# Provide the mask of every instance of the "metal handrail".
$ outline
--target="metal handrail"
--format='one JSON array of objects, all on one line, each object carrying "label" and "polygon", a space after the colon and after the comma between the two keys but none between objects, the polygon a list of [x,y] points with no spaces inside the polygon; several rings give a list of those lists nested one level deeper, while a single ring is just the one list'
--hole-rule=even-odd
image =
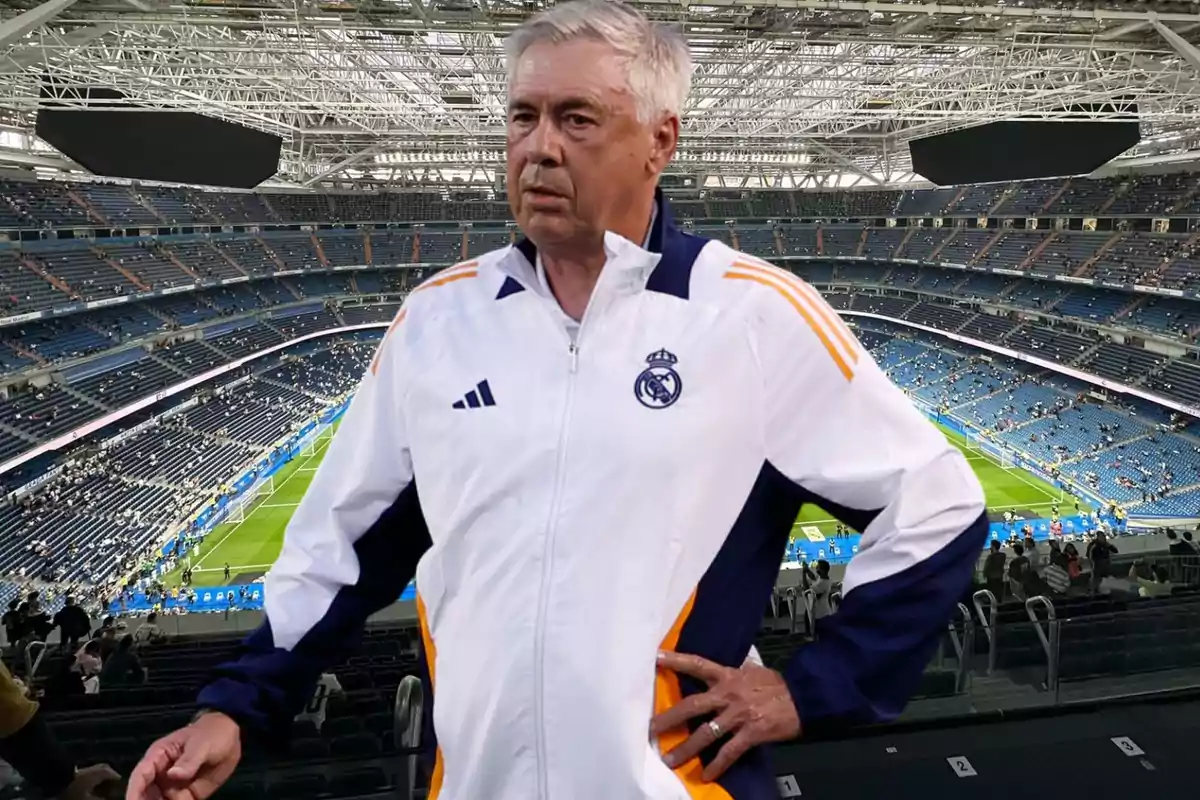
[{"label": "metal handrail", "polygon": [[[988,642],[988,650],[987,673],[991,674],[995,669],[997,661],[997,653],[998,637],[996,633],[999,603],[994,594],[990,590],[984,589],[976,592],[972,595],[972,603]],[[983,601],[987,601],[989,608],[985,611]]]},{"label": "metal handrail", "polygon": [[409,675],[400,682],[395,696],[393,734],[395,746],[400,755],[398,761],[400,767],[396,782],[398,800],[414,800],[419,758],[416,751],[421,745],[424,704],[424,690],[419,678]]},{"label": "metal handrail", "polygon": [[796,609],[797,595],[795,587],[788,587],[784,592],[784,600],[787,607],[789,619],[789,633],[796,633]]},{"label": "metal handrail", "polygon": [[974,654],[975,624],[970,609],[960,602],[957,607],[959,613],[963,620],[963,632],[961,644],[961,650],[956,677],[956,693],[962,693],[966,690],[969,679],[971,662]]},{"label": "metal handrail", "polygon": [[[26,672],[26,680],[27,684],[32,685],[33,680],[36,675],[48,648],[46,642],[37,640],[27,642],[24,653]],[[37,654],[36,658],[32,655],[35,648],[37,648]]]},{"label": "metal handrail", "polygon": [[956,660],[956,692],[960,692],[965,687],[974,639],[974,624],[971,612],[965,604],[958,603],[956,610],[962,622],[962,632],[961,637],[958,628],[958,620],[952,618],[947,623],[947,637],[939,639],[938,648],[935,660],[939,668],[943,666],[945,657],[944,650],[946,639],[950,641]]},{"label": "metal handrail", "polygon": [[[1047,658],[1047,673],[1046,688],[1051,691],[1056,690],[1058,677],[1058,660],[1060,637],[1060,628],[1053,603],[1049,598],[1040,595],[1026,599],[1025,608],[1037,634]],[[1039,606],[1046,610],[1046,629],[1043,631],[1042,622],[1036,610]]]},{"label": "metal handrail", "polygon": [[[955,657],[961,660],[964,654],[963,647],[963,643],[958,633],[955,619],[951,619],[947,624],[949,639],[955,652]],[[963,603],[958,603],[956,609],[960,615],[964,617],[966,621],[970,621],[970,612]]]}]

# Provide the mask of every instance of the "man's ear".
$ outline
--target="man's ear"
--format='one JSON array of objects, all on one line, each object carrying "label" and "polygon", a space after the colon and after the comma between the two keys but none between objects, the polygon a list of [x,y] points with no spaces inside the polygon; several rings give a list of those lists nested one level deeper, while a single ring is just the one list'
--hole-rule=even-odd
[{"label": "man's ear", "polygon": [[677,115],[672,114],[662,118],[652,132],[653,139],[651,152],[647,164],[647,170],[656,176],[661,174],[675,154],[678,143],[680,127],[680,121]]}]

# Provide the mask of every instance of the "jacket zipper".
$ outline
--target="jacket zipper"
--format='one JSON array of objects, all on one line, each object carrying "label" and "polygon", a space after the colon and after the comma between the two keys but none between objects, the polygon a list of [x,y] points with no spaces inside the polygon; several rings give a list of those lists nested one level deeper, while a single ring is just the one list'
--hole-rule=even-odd
[{"label": "jacket zipper", "polygon": [[[538,800],[549,800],[546,737],[544,684],[545,632],[549,598],[549,589],[553,571],[552,554],[557,531],[557,522],[566,470],[567,448],[580,345],[589,316],[594,316],[593,305],[605,273],[601,274],[573,339],[568,335],[563,336],[568,340],[568,368],[559,433],[553,493],[551,499],[543,546],[542,565],[535,624],[534,681],[535,749],[538,786]],[[566,334],[558,314],[551,313],[550,319],[559,336]]]},{"label": "jacket zipper", "polygon": [[542,800],[549,800],[547,767],[544,681],[546,622],[549,600],[549,591],[553,570],[553,552],[557,529],[557,520],[566,470],[568,435],[577,369],[581,325],[575,340],[568,345],[568,372],[558,442],[558,450],[554,483],[543,548],[541,578],[535,626],[534,680],[535,740],[538,781],[538,797]]}]

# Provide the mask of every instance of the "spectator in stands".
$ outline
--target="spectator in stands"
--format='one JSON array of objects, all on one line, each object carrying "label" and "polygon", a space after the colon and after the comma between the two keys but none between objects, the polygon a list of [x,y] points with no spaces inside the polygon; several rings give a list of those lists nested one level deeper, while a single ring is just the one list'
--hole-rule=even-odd
[{"label": "spectator in stands", "polygon": [[1117,548],[1108,542],[1106,534],[1101,530],[1096,533],[1095,537],[1089,544],[1085,552],[1086,556],[1092,561],[1092,567],[1090,589],[1093,594],[1098,593],[1102,582],[1112,575],[1111,556],[1117,553]]},{"label": "spectator in stands", "polygon": [[124,635],[118,642],[116,650],[105,662],[99,675],[101,689],[107,690],[111,688],[145,683],[148,677],[147,673],[134,651],[134,638],[130,635]]},{"label": "spectator in stands", "polygon": [[1028,559],[1029,565],[1029,569],[1035,572],[1041,567],[1041,555],[1038,549],[1037,543],[1033,536],[1031,527],[1025,534],[1023,542],[1024,555]]},{"label": "spectator in stands", "polygon": [[1138,561],[1131,566],[1128,576],[1130,582],[1138,587],[1138,595],[1144,598],[1150,598],[1168,596],[1172,593],[1173,585],[1169,578],[1168,570],[1162,566],[1155,566],[1150,569],[1151,578],[1142,577],[1139,573],[1140,567],[1144,566],[1144,562]]},{"label": "spectator in stands", "polygon": [[990,541],[990,549],[983,566],[983,577],[987,588],[995,597],[999,601],[1003,601],[1005,595],[1004,588],[1005,566],[1007,554],[1003,552],[1001,543],[997,538]]},{"label": "spectator in stands", "polygon": [[126,629],[125,622],[116,623],[110,616],[105,623],[97,632],[97,637],[100,642],[102,660],[107,661],[117,650],[121,637]]},{"label": "spectator in stands", "polygon": [[1041,573],[1041,578],[1049,591],[1056,595],[1064,595],[1068,592],[1071,580],[1068,570],[1068,560],[1061,548],[1060,542],[1052,538],[1049,542],[1049,551],[1046,564]]},{"label": "spectator in stands", "polygon": [[[618,1],[555,3],[509,34],[508,195],[526,242],[481,256],[414,291],[380,349],[289,528],[265,589],[268,621],[199,697],[209,712],[153,745],[130,779],[129,798],[206,798],[228,779],[240,758],[242,730],[282,731],[309,698],[319,674],[340,659],[371,613],[393,602],[420,566],[423,633],[435,678],[438,746],[444,755],[443,800],[522,800],[552,791],[555,800],[662,799],[698,795],[701,781],[726,779],[760,797],[776,786],[763,745],[827,726],[892,719],[905,707],[969,582],[988,528],[982,491],[964,456],[894,387],[813,290],[720,244],[682,234],[656,184],[675,150],[691,64],[685,41]],[[863,535],[838,612],[824,619],[819,640],[800,649],[781,672],[744,663],[800,504],[806,500],[837,509]]]},{"label": "spectator in stands", "polygon": [[96,765],[77,769],[68,755],[58,743],[39,712],[39,704],[28,699],[24,690],[4,665],[0,662],[0,757],[14,767],[26,781],[34,786],[46,797],[56,797],[60,800],[97,800],[96,790],[102,784],[119,780],[119,775],[107,765]]},{"label": "spectator in stands", "polygon": [[1018,542],[1012,545],[1014,558],[1008,563],[1008,583],[1011,594],[1017,599],[1023,601],[1026,597],[1026,588],[1032,573],[1029,560],[1025,555],[1025,550],[1022,543]]},{"label": "spectator in stands", "polygon": [[1187,556],[1194,555],[1197,553],[1187,541],[1179,541],[1177,533],[1172,529],[1168,529],[1166,535],[1168,542],[1168,550],[1171,555],[1176,556]]},{"label": "spectator in stands", "polygon": [[1059,540],[1052,539],[1048,541],[1048,553],[1046,559],[1047,565],[1056,565],[1061,567],[1066,571],[1068,562],[1068,558],[1063,549],[1062,542]]},{"label": "spectator in stands", "polygon": [[7,609],[0,621],[5,629],[8,645],[15,646],[23,638],[25,628],[24,613],[21,607],[21,602],[17,597],[10,601]]},{"label": "spectator in stands", "polygon": [[52,624],[60,630],[60,637],[61,647],[68,652],[74,652],[78,649],[80,640],[88,636],[91,630],[91,622],[86,612],[77,604],[74,596],[67,596],[63,607],[55,616]]},{"label": "spectator in stands", "polygon": [[827,617],[832,613],[830,601],[832,590],[832,582],[830,578],[830,563],[824,559],[817,560],[815,574],[809,567],[806,562],[803,566],[804,578],[808,589],[812,592],[810,607],[815,628],[814,633],[819,635],[820,627],[819,622]]},{"label": "spectator in stands", "polygon": [[1068,542],[1063,548],[1062,552],[1066,561],[1065,568],[1067,569],[1068,575],[1073,584],[1084,581],[1085,578],[1083,574],[1081,560],[1074,542]]},{"label": "spectator in stands", "polygon": [[74,658],[73,669],[83,677],[86,683],[88,679],[98,676],[102,668],[100,640],[93,639],[79,648]]},{"label": "spectator in stands", "polygon": [[157,623],[158,618],[157,613],[152,612],[146,618],[145,622],[138,627],[133,636],[135,644],[139,647],[160,642],[166,638]]},{"label": "spectator in stands", "polygon": [[38,640],[44,641],[54,627],[48,616],[42,608],[39,593],[34,591],[29,593],[26,600],[20,608],[24,620],[25,632],[26,637],[31,636]]}]

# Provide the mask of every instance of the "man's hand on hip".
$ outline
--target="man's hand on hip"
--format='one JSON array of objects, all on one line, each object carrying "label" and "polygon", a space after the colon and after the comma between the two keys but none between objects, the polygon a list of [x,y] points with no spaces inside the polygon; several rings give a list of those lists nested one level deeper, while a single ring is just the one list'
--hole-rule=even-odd
[{"label": "man's hand on hip", "polygon": [[703,771],[703,779],[714,781],[751,748],[763,744],[794,739],[801,733],[801,724],[789,690],[782,676],[776,671],[748,663],[739,668],[726,667],[695,655],[661,651],[657,666],[706,682],[708,691],[685,698],[672,708],[654,717],[651,723],[651,735],[657,735],[682,726],[695,717],[716,715],[711,721],[697,728],[686,741],[664,756],[664,761],[673,768],[688,761],[718,741],[724,742],[716,757]]}]

